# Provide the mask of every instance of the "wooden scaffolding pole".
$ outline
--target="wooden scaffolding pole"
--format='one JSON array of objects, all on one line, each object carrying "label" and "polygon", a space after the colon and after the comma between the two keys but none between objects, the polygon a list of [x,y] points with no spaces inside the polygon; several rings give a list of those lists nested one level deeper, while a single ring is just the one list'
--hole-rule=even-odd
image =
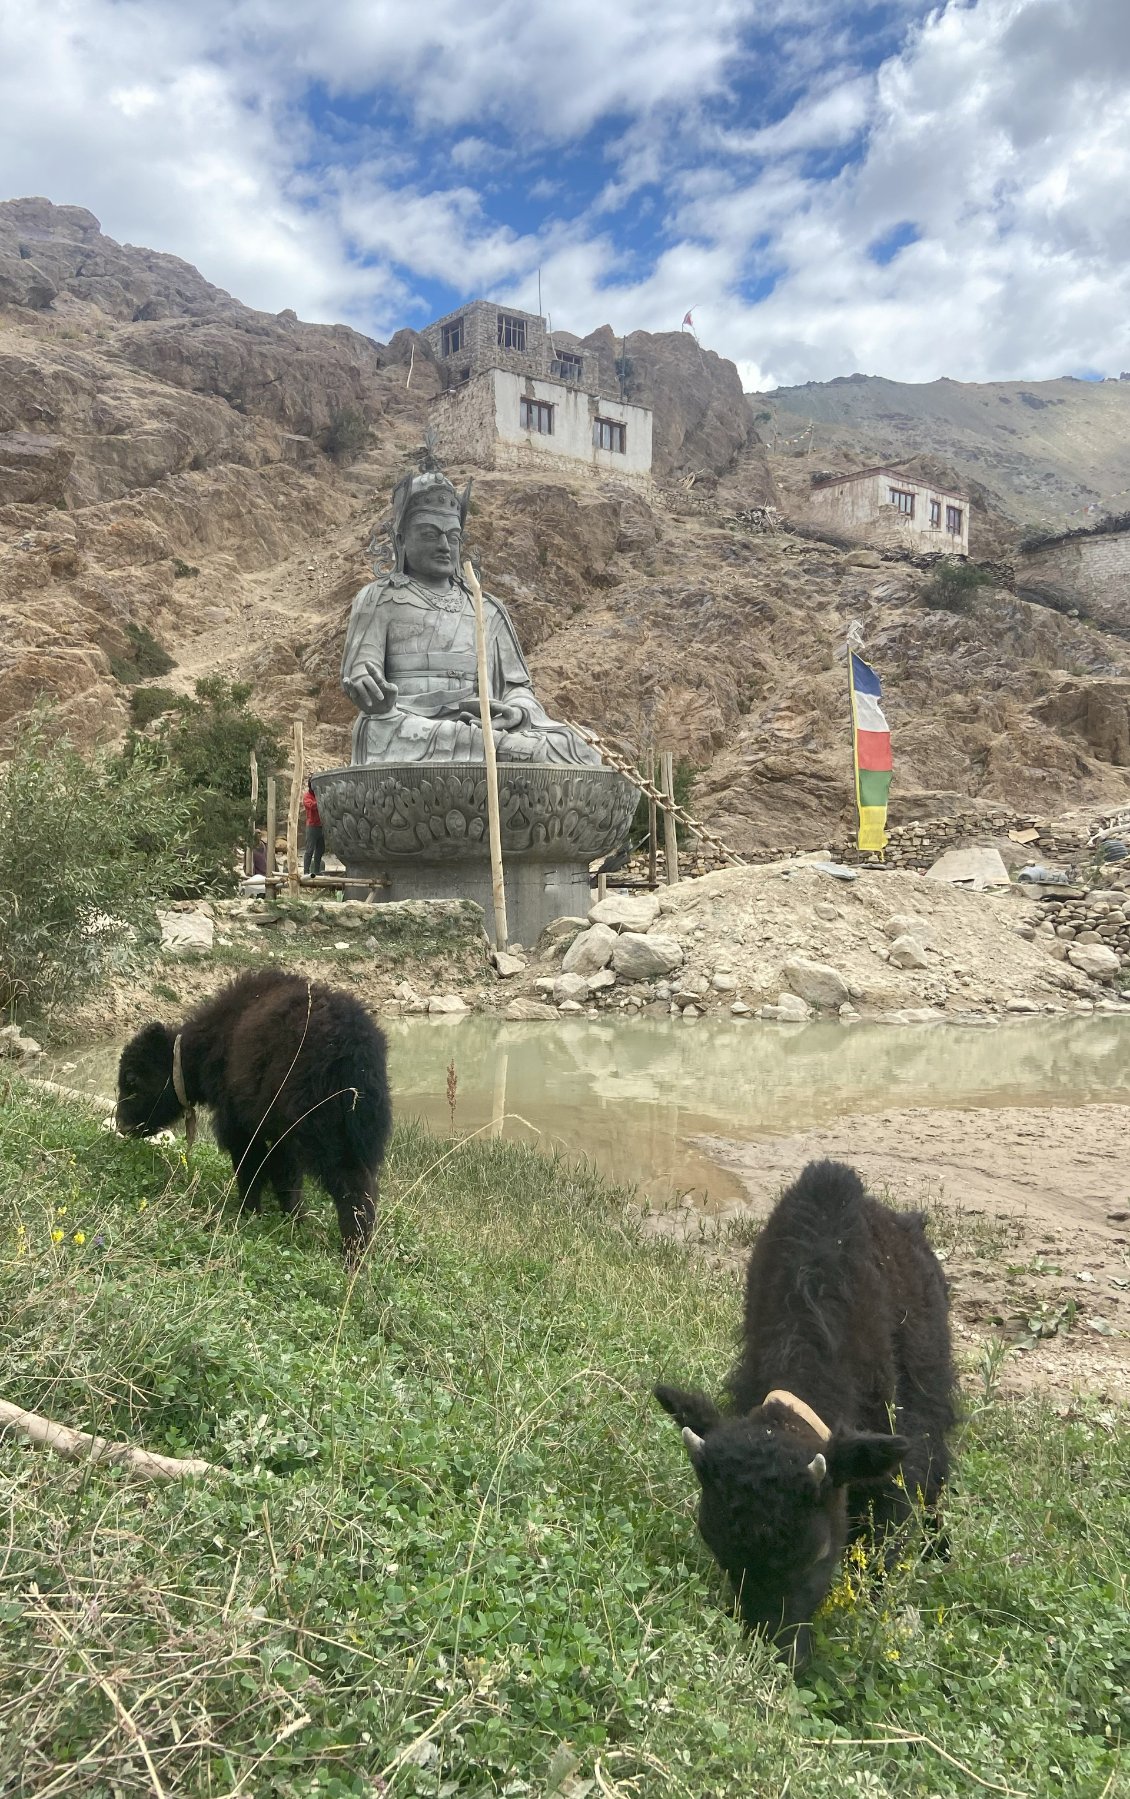
[{"label": "wooden scaffolding pole", "polygon": [[275,775],[271,774],[267,778],[266,811],[266,847],[265,874],[271,877],[275,872],[276,860],[275,843],[277,831],[277,783]]},{"label": "wooden scaffolding pole", "polygon": [[504,951],[509,944],[502,856],[497,768],[490,707],[490,690],[482,590],[469,559],[463,563],[463,575],[472,599],[475,615],[480,720],[483,739],[486,776],[488,820],[495,920],[495,948]]},{"label": "wooden scaffolding pole", "polygon": [[298,718],[293,723],[293,744],[291,786],[289,800],[287,847],[288,864],[287,868],[289,892],[296,893],[300,890],[300,872],[298,860],[298,827],[304,779],[304,747],[303,724]]},{"label": "wooden scaffolding pole", "polygon": [[661,788],[669,803],[664,805],[664,829],[666,876],[668,884],[676,884],[680,880],[677,841],[677,828],[674,807],[674,755],[672,751],[662,751],[661,756]]},{"label": "wooden scaffolding pole", "polygon": [[[648,883],[650,891],[654,891],[658,885],[657,868],[658,837],[657,830],[657,803],[654,792],[645,790],[648,803]],[[649,750],[646,759],[646,777],[649,788],[654,789],[655,775],[655,758],[654,751]]]}]

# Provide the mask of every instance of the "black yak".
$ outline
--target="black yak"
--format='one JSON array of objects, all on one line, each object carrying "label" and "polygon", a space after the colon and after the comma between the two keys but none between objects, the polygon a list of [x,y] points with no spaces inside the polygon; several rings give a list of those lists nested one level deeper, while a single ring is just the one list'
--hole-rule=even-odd
[{"label": "black yak", "polygon": [[725,1416],[705,1394],[658,1385],[654,1395],[678,1423],[700,1486],[699,1527],[704,1540],[733,1583],[745,1626],[768,1634],[796,1667],[810,1652],[810,1621],[831,1587],[848,1539],[882,1534],[920,1506],[932,1520],[948,1470],[947,1436],[955,1417],[946,1284],[918,1215],[899,1214],[866,1195],[854,1170],[826,1160],[809,1164],[778,1202],[755,1243],[747,1268],[742,1352],[729,1381]]},{"label": "black yak", "polygon": [[391,1128],[384,1035],[353,996],[277,969],[246,973],[195,1011],[177,1031],[161,1023],[148,1024],[124,1049],[119,1063],[117,1124],[125,1135],[148,1136],[170,1125],[200,1104],[211,1108],[217,1141],[232,1158],[241,1206],[257,1210],[263,1186],[270,1183],[286,1213],[300,1212],[304,1175],[319,1178],[335,1202],[343,1245],[351,1260],[363,1250],[373,1227],[380,1169]]}]

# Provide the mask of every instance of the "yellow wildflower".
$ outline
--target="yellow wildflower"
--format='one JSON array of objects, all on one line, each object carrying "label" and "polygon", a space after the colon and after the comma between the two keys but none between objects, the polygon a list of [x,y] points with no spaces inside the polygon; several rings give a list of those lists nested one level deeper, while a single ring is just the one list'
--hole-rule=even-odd
[{"label": "yellow wildflower", "polygon": [[64,1239],[64,1233],[62,1229],[57,1228],[51,1231],[51,1239],[53,1243],[61,1243]]},{"label": "yellow wildflower", "polygon": [[86,1239],[85,1233],[80,1230],[73,1234],[73,1241],[76,1245],[81,1246],[85,1243]]},{"label": "yellow wildflower", "polygon": [[67,1209],[64,1205],[56,1208],[56,1217],[62,1217],[66,1216]]},{"label": "yellow wildflower", "polygon": [[138,1207],[139,1213],[147,1209],[148,1203],[147,1199],[143,1198],[139,1202]]}]

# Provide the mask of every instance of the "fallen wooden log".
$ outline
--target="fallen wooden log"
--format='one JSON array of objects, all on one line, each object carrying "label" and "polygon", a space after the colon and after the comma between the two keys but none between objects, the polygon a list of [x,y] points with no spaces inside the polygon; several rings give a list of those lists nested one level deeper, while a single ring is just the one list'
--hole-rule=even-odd
[{"label": "fallen wooden log", "polygon": [[66,1458],[77,1459],[81,1458],[122,1466],[130,1476],[145,1480],[179,1479],[204,1475],[213,1471],[213,1464],[201,1459],[182,1459],[149,1452],[123,1442],[113,1443],[103,1438],[56,1423],[41,1415],[0,1399],[0,1434],[9,1427],[37,1447],[45,1447]]}]

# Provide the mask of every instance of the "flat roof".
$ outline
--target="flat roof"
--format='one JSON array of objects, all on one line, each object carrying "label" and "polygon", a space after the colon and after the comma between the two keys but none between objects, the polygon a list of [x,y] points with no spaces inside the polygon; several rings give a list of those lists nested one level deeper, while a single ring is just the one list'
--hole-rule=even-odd
[{"label": "flat roof", "polygon": [[928,488],[949,498],[959,499],[967,504],[971,502],[969,495],[959,490],[952,490],[915,475],[910,474],[894,465],[876,465],[838,475],[820,477],[812,482],[813,489],[845,484],[877,475],[885,476],[917,487]]}]

